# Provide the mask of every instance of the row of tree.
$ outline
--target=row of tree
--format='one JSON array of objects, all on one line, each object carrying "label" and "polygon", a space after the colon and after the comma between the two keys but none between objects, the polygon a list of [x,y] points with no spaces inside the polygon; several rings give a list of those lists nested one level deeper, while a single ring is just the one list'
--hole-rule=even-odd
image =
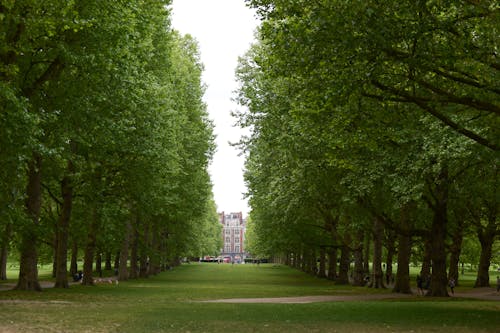
[{"label": "row of tree", "polygon": [[55,287],[68,287],[67,257],[71,249],[71,274],[76,273],[77,257],[84,256],[83,284],[92,285],[93,262],[118,254],[119,280],[156,273],[184,256],[213,252],[220,248],[218,222],[207,166],[214,150],[212,127],[202,100],[201,66],[196,43],[188,36],[181,36],[170,27],[169,0],[113,1],[87,0],[83,1],[31,0],[27,1],[1,1],[0,7],[0,180],[1,279],[5,279],[8,257],[19,259],[20,269],[17,290],[40,290],[37,267],[39,259],[54,262]]},{"label": "row of tree", "polygon": [[[387,255],[386,266],[390,275],[393,261],[398,262],[394,291],[410,293],[409,260],[421,262],[423,275],[432,277],[428,296],[446,296],[448,278],[459,279],[458,266],[464,237],[477,237],[482,247],[476,286],[488,286],[492,250],[500,235],[499,157],[500,143],[500,63],[498,59],[500,8],[496,1],[363,1],[249,0],[247,4],[257,10],[263,22],[258,33],[258,41],[241,61],[237,73],[239,80],[238,101],[248,109],[238,114],[239,126],[251,129],[251,134],[239,143],[247,156],[245,177],[252,210],[248,237],[251,250],[257,254],[282,256],[289,263],[342,283],[348,283],[350,262],[354,260],[352,282],[361,286],[368,267],[368,260],[372,261],[371,286],[383,287],[382,259],[383,247]],[[315,264],[318,257],[320,262],[318,271]]]}]

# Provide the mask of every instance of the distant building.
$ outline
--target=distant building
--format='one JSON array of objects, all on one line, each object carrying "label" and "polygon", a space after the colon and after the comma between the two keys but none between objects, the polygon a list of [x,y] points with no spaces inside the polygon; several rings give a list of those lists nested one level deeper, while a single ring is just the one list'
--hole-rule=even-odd
[{"label": "distant building", "polygon": [[232,260],[241,261],[245,258],[245,244],[244,246],[245,238],[245,232],[246,228],[245,223],[246,222],[243,218],[242,212],[226,214],[223,212],[219,214],[219,220],[223,227],[223,247],[221,255],[224,256],[230,256]]}]

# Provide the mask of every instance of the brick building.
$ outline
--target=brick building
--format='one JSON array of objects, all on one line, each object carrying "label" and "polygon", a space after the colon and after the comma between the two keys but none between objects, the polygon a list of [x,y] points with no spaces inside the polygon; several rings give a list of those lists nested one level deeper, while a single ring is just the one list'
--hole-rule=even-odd
[{"label": "brick building", "polygon": [[244,245],[245,239],[245,221],[243,218],[242,212],[225,214],[224,212],[219,213],[219,220],[223,227],[223,243],[222,256],[230,256],[232,260],[243,260],[245,256],[245,249]]}]

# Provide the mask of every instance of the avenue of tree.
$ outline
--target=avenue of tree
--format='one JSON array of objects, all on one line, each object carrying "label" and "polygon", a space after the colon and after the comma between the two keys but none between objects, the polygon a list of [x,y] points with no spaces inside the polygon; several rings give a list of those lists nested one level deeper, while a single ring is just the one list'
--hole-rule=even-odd
[{"label": "avenue of tree", "polygon": [[202,69],[196,43],[188,36],[181,36],[170,27],[169,0],[111,1],[89,0],[0,1],[0,278],[5,280],[8,258],[20,263],[17,290],[40,290],[37,267],[40,262],[54,264],[55,287],[68,288],[68,277],[76,273],[78,259],[83,258],[83,285],[93,285],[92,270],[116,269],[120,280],[148,276],[177,263],[180,257],[212,253],[220,248],[220,230],[207,167],[214,149],[212,128],[202,98],[204,90],[201,80]]},{"label": "avenue of tree", "polygon": [[[421,276],[431,278],[428,296],[446,296],[449,278],[459,281],[459,263],[467,260],[467,244],[481,243],[476,287],[490,286],[489,268],[495,251],[498,265],[500,226],[499,164],[500,160],[500,69],[499,48],[500,6],[497,1],[450,0],[446,1],[302,0],[247,0],[248,5],[256,9],[262,23],[257,35],[258,41],[240,61],[237,73],[240,84],[237,99],[246,110],[237,114],[239,126],[250,129],[251,134],[239,143],[247,157],[245,175],[251,208],[247,248],[256,255],[275,255],[288,264],[340,283],[364,285],[363,276],[370,274],[370,286],[377,288],[385,286],[383,260],[388,274],[395,277],[394,292],[411,293],[409,271],[411,261],[421,264]],[[393,262],[397,264],[397,272],[391,272]]]}]

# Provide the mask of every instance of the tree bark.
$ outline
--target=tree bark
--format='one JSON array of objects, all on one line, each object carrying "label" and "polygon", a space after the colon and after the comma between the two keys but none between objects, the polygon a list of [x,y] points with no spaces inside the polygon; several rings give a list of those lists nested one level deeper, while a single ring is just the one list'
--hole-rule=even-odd
[{"label": "tree bark", "polygon": [[71,255],[70,266],[70,275],[73,276],[78,273],[78,245],[76,241],[77,240],[73,240],[72,245]]},{"label": "tree bark", "polygon": [[318,277],[323,278],[327,277],[326,276],[326,250],[324,246],[321,246],[320,248],[319,257],[320,263],[319,261],[319,266]]},{"label": "tree bark", "polygon": [[7,280],[7,264],[9,248],[9,245],[12,232],[12,226],[10,222],[7,222],[5,226],[4,232],[2,236],[2,240],[0,252],[0,280]]},{"label": "tree bark", "polygon": [[308,272],[313,275],[317,275],[317,258],[316,251],[314,248],[310,248],[310,249],[308,252],[308,259],[309,265]]},{"label": "tree bark", "polygon": [[489,278],[489,270],[491,262],[492,252],[492,248],[494,240],[495,234],[491,232],[478,232],[479,239],[481,246],[481,251],[479,265],[476,279],[474,287],[490,287]]},{"label": "tree bark", "polygon": [[106,251],[105,256],[105,270],[112,270],[112,256],[110,251]]},{"label": "tree bark", "polygon": [[399,293],[411,294],[410,273],[409,267],[410,263],[411,243],[410,236],[407,234],[400,234],[398,237],[398,250],[397,259],[398,265],[394,288],[393,289],[394,292]]},{"label": "tree bark", "polygon": [[103,276],[102,269],[102,255],[98,250],[95,256],[95,260],[96,272],[97,273],[99,277],[101,277]]},{"label": "tree bark", "polygon": [[370,267],[369,263],[370,257],[370,253],[371,237],[369,237],[370,233],[368,233],[364,236],[366,236],[365,243],[364,257],[364,261],[363,265],[364,275],[370,275]]},{"label": "tree bark", "polygon": [[428,235],[423,239],[423,243],[424,247],[423,252],[422,265],[420,273],[421,277],[425,279],[426,278],[430,277],[431,273],[431,260],[432,246],[431,239],[430,235]]},{"label": "tree bark", "polygon": [[[69,228],[72,206],[73,188],[69,174],[63,177],[61,184],[61,192],[63,200],[62,210],[58,220],[58,226],[57,230],[58,236],[56,262],[56,277],[55,288],[69,288],[67,264],[68,240]],[[73,167],[71,162],[68,162],[68,171],[72,172]]]},{"label": "tree bark", "polygon": [[373,262],[371,278],[369,287],[374,288],[386,288],[383,282],[382,259],[382,248],[383,228],[383,224],[380,218],[376,217],[374,220],[373,229],[373,250],[374,248],[373,257]]},{"label": "tree bark", "polygon": [[364,233],[361,229],[357,234],[356,243],[355,247],[353,250],[354,262],[354,266],[353,279],[352,284],[355,286],[365,286],[364,275],[363,249],[364,239]]},{"label": "tree bark", "polygon": [[52,272],[51,277],[54,278],[56,277],[57,271],[57,258],[58,236],[57,227],[56,225],[53,231],[54,234],[52,246]]},{"label": "tree bark", "polygon": [[444,166],[441,171],[436,182],[435,193],[434,192],[435,202],[433,208],[434,214],[431,229],[431,245],[432,249],[431,256],[432,273],[431,278],[430,289],[427,291],[426,296],[448,297],[447,284],[448,286],[446,263],[446,252],[445,243],[447,232],[448,212],[448,208],[447,204],[448,200],[448,169]]},{"label": "tree bark", "polygon": [[300,257],[299,255],[300,261],[300,270],[304,272],[306,272],[306,267],[307,261],[305,251],[303,245],[302,247],[299,253],[300,253]]},{"label": "tree bark", "polygon": [[337,276],[337,249],[337,248],[333,246],[329,248],[328,261],[328,273],[327,278],[330,280],[335,280]]},{"label": "tree bark", "polygon": [[125,228],[124,235],[121,246],[118,273],[118,280],[123,281],[127,280],[129,277],[128,263],[129,255],[130,240],[131,232],[132,228],[130,219],[127,219]]},{"label": "tree bark", "polygon": [[39,219],[41,204],[41,173],[42,159],[39,154],[34,153],[33,157],[28,166],[28,180],[26,193],[27,197],[25,202],[27,214],[31,220],[30,225],[25,227],[21,234],[20,259],[20,267],[18,281],[15,290],[23,290],[40,291],[42,290],[38,280],[38,271],[37,267],[38,255],[37,251],[38,233]]},{"label": "tree bark", "polygon": [[83,274],[82,285],[90,286],[94,285],[93,274],[93,266],[94,254],[96,246],[97,238],[97,232],[99,228],[100,220],[100,216],[98,210],[97,203],[93,202],[91,208],[91,219],[87,236],[87,243],[85,249],[84,257]]},{"label": "tree bark", "polygon": [[350,263],[351,253],[350,246],[351,240],[349,235],[344,237],[344,243],[341,248],[341,252],[339,268],[339,273],[335,283],[341,285],[349,284],[349,275],[348,277]]},{"label": "tree bark", "polygon": [[452,242],[450,250],[450,265],[448,275],[448,281],[452,279],[455,281],[455,286],[459,286],[459,260],[460,256],[463,237],[463,223],[459,222],[456,227],[453,233],[452,238]]},{"label": "tree bark", "polygon": [[116,271],[117,272],[118,272],[120,259],[120,251],[117,251],[116,253],[114,262],[113,267]]},{"label": "tree bark", "polygon": [[156,226],[152,226],[151,231],[152,231],[151,244],[152,252],[150,257],[149,270],[149,275],[155,275],[159,273],[160,273],[161,269],[160,262],[160,248],[159,229],[158,231]]},{"label": "tree bark", "polygon": [[398,235],[398,241],[397,262],[398,264],[394,288],[392,292],[408,294],[412,294],[410,280],[410,271],[409,267],[410,265],[411,245],[410,226],[409,224],[408,207],[404,206],[401,211],[400,224],[401,229]]},{"label": "tree bark", "polygon": [[393,275],[393,260],[394,256],[396,253],[396,245],[395,245],[397,237],[395,232],[394,231],[390,231],[386,241],[387,254],[386,259],[386,263],[385,280],[386,286],[389,286],[392,282],[394,280]]},{"label": "tree bark", "polygon": [[138,231],[140,222],[138,217],[136,217],[133,229],[131,233],[132,240],[131,240],[130,263],[130,271],[129,278],[131,279],[135,279],[139,276],[138,255],[139,232]]},{"label": "tree bark", "polygon": [[140,257],[140,262],[139,275],[142,279],[148,277],[149,273],[149,265],[148,256],[149,250],[151,247],[151,234],[149,226],[150,226],[150,223],[146,223],[144,224],[143,235],[143,244],[140,249],[141,254]]}]

